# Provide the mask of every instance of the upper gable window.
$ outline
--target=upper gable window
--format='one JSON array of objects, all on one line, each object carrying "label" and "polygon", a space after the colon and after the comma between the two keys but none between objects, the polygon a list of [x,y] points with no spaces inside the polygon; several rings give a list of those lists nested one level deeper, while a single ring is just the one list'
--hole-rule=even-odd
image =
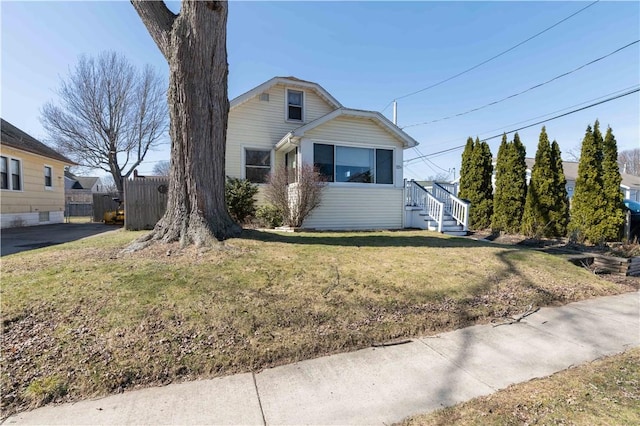
[{"label": "upper gable window", "polygon": [[297,121],[303,121],[303,103],[304,93],[301,91],[291,90],[287,90],[287,119]]}]

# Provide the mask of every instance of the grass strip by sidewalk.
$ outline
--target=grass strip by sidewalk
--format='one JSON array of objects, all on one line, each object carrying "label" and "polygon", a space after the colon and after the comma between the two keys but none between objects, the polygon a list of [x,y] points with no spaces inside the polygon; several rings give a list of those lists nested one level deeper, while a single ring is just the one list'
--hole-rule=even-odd
[{"label": "grass strip by sidewalk", "polygon": [[431,334],[524,312],[529,305],[544,306],[633,290],[629,285],[608,282],[564,260],[516,246],[503,246],[420,231],[286,234],[246,231],[241,238],[229,240],[221,248],[205,251],[158,245],[134,254],[121,254],[122,248],[142,233],[121,232],[3,257],[1,298],[2,342],[0,357],[3,416],[45,403],[78,400],[144,386],[251,371],[334,353],[353,350],[392,339]]},{"label": "grass strip by sidewalk", "polygon": [[442,409],[429,414],[416,416],[406,420],[401,424],[405,426],[462,425],[524,425],[528,424],[619,425],[640,424],[640,348],[635,348],[624,353],[599,360],[560,372],[548,377],[514,385],[485,397],[480,397],[452,407]]}]

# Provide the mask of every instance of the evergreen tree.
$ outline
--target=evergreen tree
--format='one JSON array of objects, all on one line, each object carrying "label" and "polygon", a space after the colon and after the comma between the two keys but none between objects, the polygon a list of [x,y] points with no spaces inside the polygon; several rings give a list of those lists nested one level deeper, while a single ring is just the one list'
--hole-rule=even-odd
[{"label": "evergreen tree", "polygon": [[498,155],[496,166],[496,177],[494,199],[494,211],[492,219],[492,230],[510,233],[519,233],[526,195],[526,164],[525,160],[526,152],[524,145],[520,142],[519,135],[516,133],[512,142],[507,143],[504,134]]},{"label": "evergreen tree", "polygon": [[613,134],[611,127],[608,127],[602,146],[602,177],[603,191],[605,199],[605,209],[604,238],[608,240],[619,240],[621,236],[625,219],[625,214],[623,200],[623,195],[619,188],[622,180],[617,161],[618,156],[617,149],[617,143]]},{"label": "evergreen tree", "polygon": [[492,163],[492,158],[489,146],[486,142],[481,142],[477,139],[472,144],[471,155],[468,163],[461,168],[461,179],[460,198],[466,199],[471,202],[469,214],[469,226],[473,229],[484,229],[490,227],[493,204],[493,193],[491,181],[493,168]]},{"label": "evergreen tree", "polygon": [[566,178],[564,173],[560,149],[558,143],[554,140],[551,146],[551,155],[554,178],[554,202],[553,209],[550,214],[550,217],[555,226],[555,236],[566,236],[567,232],[567,228],[569,221],[569,203],[568,194],[566,188]]},{"label": "evergreen tree", "polygon": [[503,134],[496,161],[495,185],[493,213],[491,225],[493,231],[501,231],[505,230],[507,221],[509,182],[508,168],[507,167],[509,146],[506,134]]},{"label": "evergreen tree", "polygon": [[555,233],[555,226],[552,222],[552,214],[549,213],[553,210],[555,201],[554,194],[555,179],[552,164],[551,146],[546,131],[545,127],[543,127],[540,136],[526,199],[522,223],[522,232],[529,236],[553,236]]},{"label": "evergreen tree", "polygon": [[524,211],[527,193],[526,172],[527,168],[526,159],[526,148],[520,140],[517,131],[514,136],[513,145],[513,164],[511,168],[513,172],[513,196],[511,202],[513,207],[510,227],[506,230],[513,233],[520,232],[521,228],[521,223]]},{"label": "evergreen tree", "polygon": [[469,186],[467,181],[470,177],[470,172],[472,155],[474,144],[473,138],[469,137],[462,155],[460,174],[459,189],[459,198],[467,199],[468,186]]},{"label": "evergreen tree", "polygon": [[569,230],[579,241],[586,239],[594,243],[598,243],[604,240],[605,235],[603,225],[606,201],[604,197],[602,179],[602,149],[599,143],[602,139],[599,129],[599,124],[596,120],[593,132],[590,124],[587,128],[582,144],[578,172],[572,203]]}]

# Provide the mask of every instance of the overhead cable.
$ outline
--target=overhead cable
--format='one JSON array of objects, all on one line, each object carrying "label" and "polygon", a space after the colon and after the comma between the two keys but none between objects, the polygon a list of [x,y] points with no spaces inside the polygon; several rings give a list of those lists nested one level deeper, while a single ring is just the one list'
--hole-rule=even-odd
[{"label": "overhead cable", "polygon": [[504,51],[474,66],[452,76],[426,87],[416,91],[403,95],[392,100],[380,111],[383,112],[395,101],[412,96],[438,86],[452,80],[465,74],[511,51],[533,39],[552,29],[587,9],[599,2],[601,0],[597,0],[593,2],[547,28],[524,40]]},{"label": "overhead cable", "polygon": [[402,127],[402,129],[424,125],[446,120],[468,114],[497,104],[516,97],[543,86],[580,70],[586,67],[602,60],[636,44],[640,43],[640,39],[639,39],[615,50],[608,54],[600,57],[582,65],[572,70],[559,75],[548,80],[542,83],[537,84],[527,89],[481,106],[459,113],[436,119],[429,121],[407,125]]},{"label": "overhead cable", "polygon": [[[482,141],[486,141],[502,137],[505,134],[509,134],[557,119],[580,111],[624,97],[640,91],[640,87],[639,87],[616,96],[610,97],[606,99],[566,113],[562,114],[525,126],[498,134],[487,138],[483,138]],[[424,157],[431,157],[436,155],[454,151],[464,148],[466,144],[424,155]],[[421,159],[420,157],[415,157],[404,162],[406,163]]]}]

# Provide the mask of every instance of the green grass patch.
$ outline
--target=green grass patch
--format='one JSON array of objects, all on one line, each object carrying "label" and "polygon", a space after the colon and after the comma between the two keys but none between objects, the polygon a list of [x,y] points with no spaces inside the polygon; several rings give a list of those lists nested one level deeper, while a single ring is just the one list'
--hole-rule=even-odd
[{"label": "green grass patch", "polygon": [[245,372],[338,352],[353,350],[397,338],[431,334],[523,312],[531,305],[550,305],[633,290],[631,286],[606,281],[557,257],[519,247],[492,244],[420,231],[386,232],[302,233],[293,234],[246,231],[243,236],[206,251],[193,248],[181,250],[175,245],[155,245],[134,254],[124,254],[121,250],[142,233],[124,231],[8,256],[2,258],[1,312],[3,339],[1,358],[2,412],[9,414],[48,399],[31,397],[25,391],[37,380],[48,377],[64,378],[65,394],[53,392],[53,401],[69,401],[116,392],[128,388]]},{"label": "green grass patch", "polygon": [[536,424],[553,425],[560,424],[583,425],[623,425],[640,424],[640,348],[634,348],[622,354],[606,358],[558,373],[549,377],[511,386],[494,394],[479,398],[425,415],[416,416],[406,420],[402,424],[407,426],[422,425],[515,425]]}]

